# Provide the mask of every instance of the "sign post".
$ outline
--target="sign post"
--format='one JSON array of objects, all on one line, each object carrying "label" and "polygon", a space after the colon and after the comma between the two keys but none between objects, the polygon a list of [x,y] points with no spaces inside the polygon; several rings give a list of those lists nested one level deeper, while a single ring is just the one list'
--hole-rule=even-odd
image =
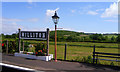
[{"label": "sign post", "polygon": [[47,28],[47,57],[49,54],[49,28]]},{"label": "sign post", "polygon": [[8,41],[7,39],[7,44],[6,53],[8,56]]},{"label": "sign post", "polygon": [[19,54],[21,50],[21,41],[20,41],[21,29],[20,28],[18,29],[19,33],[19,45],[18,43],[19,50]]}]

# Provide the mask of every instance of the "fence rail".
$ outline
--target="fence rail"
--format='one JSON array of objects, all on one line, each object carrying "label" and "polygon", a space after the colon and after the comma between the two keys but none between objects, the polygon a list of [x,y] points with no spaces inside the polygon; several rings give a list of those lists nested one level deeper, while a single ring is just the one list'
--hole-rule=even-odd
[{"label": "fence rail", "polygon": [[[95,52],[95,46],[94,44],[93,53],[93,65],[96,61],[96,65],[98,60],[102,60],[113,61],[120,62],[120,60],[117,59],[120,59],[120,54],[114,53],[107,53],[99,52]],[[113,58],[117,60],[107,59],[100,59],[97,57],[100,57]]]}]

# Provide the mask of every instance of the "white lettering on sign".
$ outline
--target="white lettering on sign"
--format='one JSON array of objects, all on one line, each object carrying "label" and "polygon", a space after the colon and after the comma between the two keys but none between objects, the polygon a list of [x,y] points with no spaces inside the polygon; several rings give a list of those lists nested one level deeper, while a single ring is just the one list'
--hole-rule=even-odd
[{"label": "white lettering on sign", "polygon": [[41,33],[43,34],[43,38],[45,38],[45,33]]},{"label": "white lettering on sign", "polygon": [[39,33],[39,37],[41,38],[41,33]]},{"label": "white lettering on sign", "polygon": [[21,39],[37,39],[46,40],[47,39],[46,36],[47,32],[38,32],[36,31],[37,32],[33,31],[29,32],[31,31],[21,31]]},{"label": "white lettering on sign", "polygon": [[22,33],[22,37],[24,37],[24,33]]},{"label": "white lettering on sign", "polygon": [[38,33],[36,33],[36,37],[38,37]]},{"label": "white lettering on sign", "polygon": [[30,37],[32,37],[32,33],[30,33]]}]

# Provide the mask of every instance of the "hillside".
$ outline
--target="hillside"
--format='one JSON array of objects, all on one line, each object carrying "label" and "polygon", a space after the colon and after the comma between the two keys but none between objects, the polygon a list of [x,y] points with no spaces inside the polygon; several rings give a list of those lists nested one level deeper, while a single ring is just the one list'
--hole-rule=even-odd
[{"label": "hillside", "polygon": [[[73,31],[61,30],[57,30],[57,41],[61,41],[65,42],[63,41],[74,42],[117,42],[119,39],[117,34],[99,34],[91,33],[77,32]],[[2,39],[13,39],[18,38],[18,34],[7,35],[1,34],[2,35]],[[55,37],[55,31],[50,31],[50,41],[54,41]]]},{"label": "hillside", "polygon": [[[63,36],[72,36],[77,35],[78,36],[85,33],[81,32],[77,32],[73,31],[61,30],[57,30],[57,35],[60,36],[58,35]],[[54,35],[55,31],[51,31],[50,33],[50,37],[52,35]]]},{"label": "hillside", "polygon": [[[60,41],[66,41],[79,42],[85,42],[85,41],[89,42],[93,41],[91,42],[116,42],[117,40],[117,34],[111,34],[113,35],[109,34],[99,34],[91,33],[77,32],[73,31],[61,30],[57,30],[57,40]],[[50,40],[53,41],[54,41],[54,36],[55,38],[54,34],[55,36],[55,31],[51,31],[50,34]]]}]

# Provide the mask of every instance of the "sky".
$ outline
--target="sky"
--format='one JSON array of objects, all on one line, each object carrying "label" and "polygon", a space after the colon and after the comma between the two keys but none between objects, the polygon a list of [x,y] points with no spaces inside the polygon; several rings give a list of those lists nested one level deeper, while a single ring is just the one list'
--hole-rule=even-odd
[{"label": "sky", "polygon": [[18,31],[18,28],[21,28],[21,30],[28,30],[33,31],[31,30],[41,31],[45,31],[48,27],[50,30],[54,30],[54,24],[52,20],[51,16],[53,16],[55,11],[57,11],[58,16],[60,17],[59,21],[57,25],[58,28],[64,28],[58,30],[66,30],[79,32],[83,32],[106,33],[111,33],[118,32],[118,3],[116,2],[3,2],[2,5],[2,33],[6,34],[10,34],[15,33]]}]

